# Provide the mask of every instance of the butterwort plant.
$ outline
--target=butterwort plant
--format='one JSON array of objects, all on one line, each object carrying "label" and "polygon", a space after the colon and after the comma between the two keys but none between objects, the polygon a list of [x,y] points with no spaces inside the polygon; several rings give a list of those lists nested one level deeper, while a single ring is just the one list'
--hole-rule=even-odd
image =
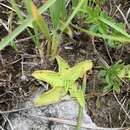
[{"label": "butterwort plant", "polygon": [[34,104],[38,106],[46,105],[55,103],[60,101],[62,98],[63,97],[69,94],[70,96],[78,101],[81,107],[84,107],[85,103],[84,95],[82,90],[77,81],[77,79],[82,78],[85,73],[92,69],[93,63],[92,65],[92,61],[86,60],[79,63],[72,67],[70,67],[68,63],[63,59],[59,56],[56,56],[56,59],[59,67],[58,72],[53,71],[49,70],[38,70],[33,72],[32,75],[35,78],[42,81],[46,82],[51,85],[51,89],[48,91],[44,93],[35,99],[34,100]]}]

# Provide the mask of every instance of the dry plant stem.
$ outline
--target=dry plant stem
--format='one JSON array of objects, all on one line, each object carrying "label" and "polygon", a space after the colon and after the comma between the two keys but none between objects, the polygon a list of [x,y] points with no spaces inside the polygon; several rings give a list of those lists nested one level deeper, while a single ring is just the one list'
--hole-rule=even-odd
[{"label": "dry plant stem", "polygon": [[8,26],[7,27],[6,23],[4,23],[0,18],[0,22],[7,32],[10,33]]},{"label": "dry plant stem", "polygon": [[124,46],[125,48],[124,43],[121,48],[121,50],[120,54],[118,58],[118,60],[120,60],[124,50]]},{"label": "dry plant stem", "polygon": [[130,120],[130,116],[127,112],[124,107],[119,100],[114,92],[113,93],[113,94],[116,100],[121,107],[125,114],[126,114],[128,119]]},{"label": "dry plant stem", "polygon": [[98,52],[95,46],[94,39],[94,37],[92,37],[92,43],[94,50],[94,51],[97,55],[99,59],[105,67],[110,68],[110,67],[107,63],[101,56]]},{"label": "dry plant stem", "polygon": [[6,111],[0,111],[0,114],[4,114],[13,113],[21,111],[28,110],[36,108],[40,108],[39,107],[35,107],[33,106],[31,107],[23,108],[19,109],[15,109]]},{"label": "dry plant stem", "polygon": [[112,64],[113,62],[113,61],[109,51],[108,46],[105,40],[104,39],[105,44],[104,42],[106,50],[109,58]]},{"label": "dry plant stem", "polygon": [[126,18],[127,20],[130,13],[130,8],[129,8],[126,14]]},{"label": "dry plant stem", "polygon": [[[44,106],[32,106],[24,108],[16,109],[11,110],[3,111],[0,110],[0,114],[6,114],[13,113],[21,111],[24,111],[32,109],[41,108],[46,107],[46,105]],[[66,102],[68,100],[66,99],[65,99]],[[63,101],[64,101],[64,100],[63,100]]]},{"label": "dry plant stem", "polygon": [[109,15],[110,16],[112,12],[112,5],[111,0],[109,0],[109,4],[110,8]]},{"label": "dry plant stem", "polygon": [[[16,12],[16,10],[9,6],[1,2],[0,1],[0,5],[14,12]],[[26,17],[26,16],[22,11],[22,16]]]},{"label": "dry plant stem", "polygon": [[[44,116],[40,116],[30,115],[31,117],[38,118],[42,120],[54,121],[55,122],[68,125],[72,126],[76,126],[77,124],[77,122],[75,121],[69,120],[58,118],[48,117]],[[126,130],[126,128],[106,128],[93,126],[90,124],[86,125],[88,124],[82,123],[81,126],[81,128],[83,128],[91,130]]]},{"label": "dry plant stem", "polygon": [[[127,120],[127,116],[126,116],[124,121],[121,126],[122,127],[123,127]],[[130,114],[130,111],[127,113]]]},{"label": "dry plant stem", "polygon": [[69,3],[70,5],[71,0],[68,0],[66,4],[66,7],[68,7]]},{"label": "dry plant stem", "polygon": [[[112,16],[113,18],[117,12],[118,12],[117,7]],[[117,5],[120,7],[122,5]]]},{"label": "dry plant stem", "polygon": [[[124,106],[126,102],[126,100],[125,96],[123,97],[122,98],[120,101],[122,104],[122,106]],[[121,116],[122,108],[120,107],[118,118],[121,119]],[[125,118],[127,117],[126,115]],[[123,127],[123,126],[122,125],[122,127]]]},{"label": "dry plant stem", "polygon": [[6,130],[1,126],[0,126],[0,130]]},{"label": "dry plant stem", "polygon": [[0,129],[3,130],[4,130],[2,126],[0,126]]},{"label": "dry plant stem", "polygon": [[[126,122],[127,124],[127,119],[128,119],[126,115],[125,118],[121,126],[122,128]],[[123,107],[126,101],[125,95],[124,98],[125,98],[123,102]],[[127,105],[127,109],[129,109],[129,104]],[[130,110],[128,112],[128,114],[130,114]]]},{"label": "dry plant stem", "polygon": [[2,5],[2,6],[7,8],[8,9],[12,10],[12,11],[16,12],[16,10],[15,10],[9,6],[6,5],[1,2],[0,1],[0,5]]},{"label": "dry plant stem", "polygon": [[13,126],[8,118],[4,113],[3,116],[7,121],[11,129],[12,130],[14,130]]},{"label": "dry plant stem", "polygon": [[128,22],[126,17],[123,13],[120,8],[120,6],[116,6],[117,10],[119,11],[123,18],[129,30],[130,30],[130,24]]},{"label": "dry plant stem", "polygon": [[35,37],[40,35],[40,33],[36,35],[34,35],[20,39],[16,40],[15,43],[22,43],[20,42],[26,43],[24,42],[32,39],[32,38],[36,38]]},{"label": "dry plant stem", "polygon": [[50,56],[51,45],[51,41],[48,41],[47,46],[47,56]]}]

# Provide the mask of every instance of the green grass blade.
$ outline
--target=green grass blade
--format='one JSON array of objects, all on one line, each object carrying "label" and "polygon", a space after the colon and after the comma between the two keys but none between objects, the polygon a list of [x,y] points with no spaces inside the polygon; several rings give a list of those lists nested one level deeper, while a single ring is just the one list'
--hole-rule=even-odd
[{"label": "green grass blade", "polygon": [[60,18],[64,21],[66,17],[66,13],[67,15],[66,10],[66,6],[65,8],[66,2],[65,1],[67,0],[57,0],[50,8],[50,13],[53,24],[55,28],[59,26],[60,22]]},{"label": "green grass blade", "polygon": [[66,28],[71,22],[71,21],[75,16],[82,6],[86,1],[87,0],[81,0],[77,6],[75,8],[71,15],[68,19],[63,28],[62,29],[62,33]]},{"label": "green grass blade", "polygon": [[24,0],[24,3],[28,12],[28,14],[32,15],[31,14],[31,10],[32,0]]},{"label": "green grass blade", "polygon": [[60,3],[60,12],[61,10],[60,16],[63,21],[66,19],[67,12],[66,9],[66,0],[61,0]]},{"label": "green grass blade", "polygon": [[130,38],[130,36],[126,31],[119,27],[117,25],[110,21],[102,17],[99,17],[99,20],[104,23],[106,24],[120,33],[128,38]]},{"label": "green grass blade", "polygon": [[96,33],[92,31],[89,31],[85,29],[78,27],[74,25],[72,26],[77,29],[78,29],[83,32],[88,34],[88,35],[97,37],[105,39],[107,39],[120,42],[126,43],[130,43],[130,38],[128,38],[124,36],[121,37],[117,36],[119,37],[109,35]]},{"label": "green grass blade", "polygon": [[[23,23],[18,27],[9,35],[5,37],[5,38],[1,40],[0,45],[0,50],[1,50],[8,45],[9,45],[10,42],[19,35],[22,31],[28,27],[28,25],[29,25],[34,21],[34,17],[33,19],[31,16],[29,17],[23,21]],[[49,0],[47,3],[42,6],[39,10],[40,14],[47,10],[56,0]]]},{"label": "green grass blade", "polygon": [[21,21],[24,19],[19,8],[18,8],[15,0],[11,0],[11,3],[13,7],[16,11],[17,16],[19,17]]},{"label": "green grass blade", "polygon": [[[56,4],[58,2],[54,3],[54,5],[51,6],[50,8],[50,16],[51,16],[51,20],[52,20],[53,25],[56,28],[59,25],[59,17],[60,17],[60,12],[58,11],[59,9],[58,7],[56,8]],[[55,8],[56,8],[56,9]]]},{"label": "green grass blade", "polygon": [[75,8],[78,4],[79,0],[72,0],[72,7]]}]

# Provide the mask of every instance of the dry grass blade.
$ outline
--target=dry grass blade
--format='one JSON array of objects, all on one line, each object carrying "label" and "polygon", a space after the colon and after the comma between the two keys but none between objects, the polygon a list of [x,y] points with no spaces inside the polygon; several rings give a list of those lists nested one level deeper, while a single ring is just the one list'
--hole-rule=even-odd
[{"label": "dry grass blade", "polygon": [[39,28],[42,32],[47,40],[50,40],[50,36],[48,26],[45,21],[43,17],[42,18],[42,14],[41,16],[36,6],[32,3],[32,13],[33,17],[37,24]]}]

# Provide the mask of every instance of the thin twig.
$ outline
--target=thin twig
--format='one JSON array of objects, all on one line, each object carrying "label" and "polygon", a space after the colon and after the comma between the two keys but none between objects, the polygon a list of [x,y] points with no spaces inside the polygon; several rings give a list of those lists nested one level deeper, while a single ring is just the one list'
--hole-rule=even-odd
[{"label": "thin twig", "polygon": [[3,116],[5,118],[9,125],[11,129],[12,130],[14,130],[14,128],[12,124],[8,118],[4,113]]},{"label": "thin twig", "polygon": [[111,62],[112,64],[113,62],[111,55],[109,51],[108,46],[106,42],[106,40],[104,40],[105,44],[104,42],[106,50],[109,58]]},{"label": "thin twig", "polygon": [[5,29],[8,33],[10,33],[9,29],[6,23],[4,23],[2,19],[0,19],[0,23]]},{"label": "thin twig", "polygon": [[95,46],[94,39],[94,37],[92,37],[92,43],[94,50],[94,51],[97,55],[99,59],[106,68],[110,68],[110,66],[108,64],[101,56],[98,52]]},{"label": "thin twig", "polygon": [[[69,120],[58,118],[50,117],[42,116],[30,115],[31,117],[38,118],[43,120],[52,121],[63,124],[66,124],[72,126],[76,126],[77,124],[77,122],[75,121]],[[91,124],[82,123],[81,126],[83,128],[91,130],[126,130],[126,128],[108,128],[98,127]]]},{"label": "thin twig", "polygon": [[120,60],[124,50],[125,45],[123,44],[121,48],[121,50],[120,54],[118,58]]},{"label": "thin twig", "polygon": [[128,119],[130,119],[130,116],[127,112],[124,107],[119,100],[114,92],[113,93],[113,94],[116,100],[121,107],[125,114],[127,115]]},{"label": "thin twig", "polygon": [[1,126],[0,125],[0,130],[4,130],[5,129]]},{"label": "thin twig", "polygon": [[15,10],[11,7],[7,5],[0,2],[0,5],[6,8],[15,12],[17,11]]},{"label": "thin twig", "polygon": [[130,13],[130,8],[129,8],[126,14],[126,18],[127,20]]},{"label": "thin twig", "polygon": [[19,109],[15,109],[6,111],[0,111],[0,114],[4,114],[13,113],[26,110],[37,108],[42,107],[40,106],[33,106],[31,107],[23,108]]},{"label": "thin twig", "polygon": [[116,6],[117,10],[119,11],[123,18],[129,30],[130,30],[130,24],[128,22],[126,17],[123,13],[120,8],[120,6]]}]

